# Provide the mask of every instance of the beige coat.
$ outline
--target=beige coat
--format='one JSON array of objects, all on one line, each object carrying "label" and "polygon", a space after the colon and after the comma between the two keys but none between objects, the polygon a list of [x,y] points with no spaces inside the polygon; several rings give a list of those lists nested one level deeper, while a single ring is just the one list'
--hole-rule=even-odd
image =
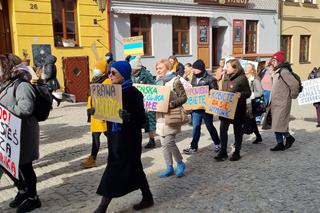
[{"label": "beige coat", "polygon": [[[169,108],[174,108],[182,106],[187,100],[187,96],[185,92],[184,88],[178,76],[173,78],[164,85],[170,87],[170,91]],[[164,117],[165,113],[162,113],[158,112],[157,115],[156,133],[160,136],[166,136],[172,134],[176,134],[180,132],[181,132],[181,126],[170,126],[165,123],[165,121]]]},{"label": "beige coat", "polygon": [[[271,95],[271,102],[272,124],[272,130],[275,132],[288,132],[289,128],[289,124],[290,114],[292,102],[292,97],[298,94],[299,86],[298,82],[290,72],[287,68],[281,68],[281,73],[282,79],[279,74],[280,69],[276,70],[273,75],[273,83]],[[286,82],[288,85],[287,87]]]}]

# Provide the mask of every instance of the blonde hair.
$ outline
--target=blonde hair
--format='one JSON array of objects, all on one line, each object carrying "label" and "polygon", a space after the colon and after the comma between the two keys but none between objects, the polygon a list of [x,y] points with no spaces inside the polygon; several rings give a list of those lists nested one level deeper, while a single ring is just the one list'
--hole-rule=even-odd
[{"label": "blonde hair", "polygon": [[156,68],[159,64],[164,64],[168,71],[172,70],[171,69],[171,65],[168,59],[163,59],[159,60],[156,64]]},{"label": "blonde hair", "polygon": [[242,70],[243,70],[243,69],[238,59],[231,59],[227,61],[226,64],[229,63],[233,69],[236,69],[237,71]]},{"label": "blonde hair", "polygon": [[253,72],[252,73],[253,76],[256,76],[257,75],[257,71],[254,65],[250,63],[249,63],[245,66],[250,65],[251,67]]}]

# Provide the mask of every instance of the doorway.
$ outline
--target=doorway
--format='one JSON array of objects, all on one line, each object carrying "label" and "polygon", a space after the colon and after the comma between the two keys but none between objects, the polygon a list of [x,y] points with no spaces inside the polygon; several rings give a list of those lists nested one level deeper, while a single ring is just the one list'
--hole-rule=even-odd
[{"label": "doorway", "polygon": [[86,102],[87,100],[89,89],[89,60],[87,56],[83,56],[81,57],[63,57],[63,70],[65,79],[65,89],[66,93],[74,94],[76,98],[76,102]]},{"label": "doorway", "polygon": [[0,0],[0,54],[8,53],[12,53],[11,38],[10,25],[9,21],[8,2],[7,0]]},{"label": "doorway", "polygon": [[228,27],[213,27],[212,30],[212,62],[213,68],[217,67],[219,64],[220,59],[225,56],[225,52],[227,52],[228,51],[224,50],[225,43],[225,39],[227,28]]}]

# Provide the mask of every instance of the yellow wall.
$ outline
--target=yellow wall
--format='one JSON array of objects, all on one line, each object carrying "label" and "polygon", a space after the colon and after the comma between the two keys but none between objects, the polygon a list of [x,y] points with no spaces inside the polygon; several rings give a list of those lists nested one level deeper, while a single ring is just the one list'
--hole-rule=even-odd
[{"label": "yellow wall", "polygon": [[[109,51],[108,30],[108,19],[106,11],[102,14],[98,9],[97,4],[92,0],[78,0],[77,5],[79,46],[74,48],[54,47],[54,40],[52,23],[51,4],[51,0],[9,0],[10,20],[11,24],[13,49],[15,54],[16,54],[23,58],[22,52],[23,48],[27,50],[32,64],[32,44],[50,44],[52,53],[58,59],[56,64],[58,71],[58,79],[63,87],[64,85],[62,65],[62,57],[75,56],[89,56],[90,69],[94,68],[95,61],[95,57],[91,49],[91,45],[94,41],[96,43],[98,52],[100,57],[103,57],[105,53]],[[31,9],[30,4],[37,4],[38,9]],[[93,22],[93,18],[100,20],[96,26]],[[98,38],[103,44],[103,45],[96,41]]]},{"label": "yellow wall", "polygon": [[[320,65],[319,57],[320,53],[320,8],[319,10],[320,5],[303,4],[301,0],[296,3],[283,3],[282,20],[282,35],[292,35],[291,52],[291,62],[293,65],[294,71],[300,75],[302,79],[307,79],[308,75],[311,71],[314,66],[319,67]],[[310,63],[302,64],[299,62],[300,40],[300,35],[311,35],[309,49]]]}]

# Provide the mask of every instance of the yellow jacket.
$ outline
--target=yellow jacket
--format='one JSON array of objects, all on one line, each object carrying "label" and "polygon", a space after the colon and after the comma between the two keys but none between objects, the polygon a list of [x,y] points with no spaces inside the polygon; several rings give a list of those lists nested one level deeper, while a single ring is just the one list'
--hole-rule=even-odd
[{"label": "yellow jacket", "polygon": [[[91,132],[106,132],[107,130],[107,125],[106,121],[98,119],[95,119],[92,115],[91,118],[91,123],[90,128]],[[88,101],[87,108],[90,109],[91,109],[92,105],[92,97],[90,96],[88,96]],[[112,84],[111,79],[107,79],[101,84]]]}]

